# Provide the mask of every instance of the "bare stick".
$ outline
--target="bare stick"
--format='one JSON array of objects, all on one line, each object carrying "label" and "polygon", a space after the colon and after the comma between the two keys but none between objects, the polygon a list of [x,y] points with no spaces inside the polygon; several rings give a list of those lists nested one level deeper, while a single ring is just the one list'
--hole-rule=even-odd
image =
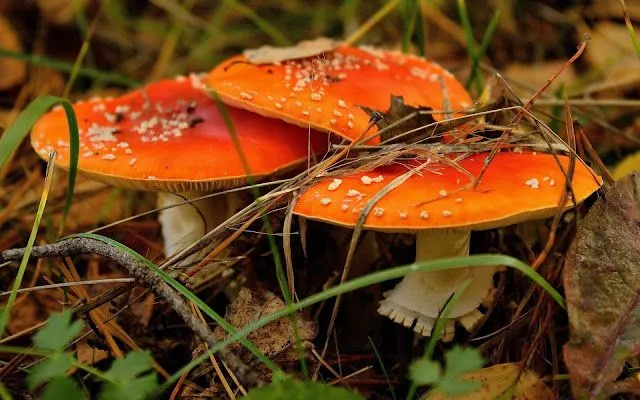
[{"label": "bare stick", "polygon": [[[104,242],[89,238],[73,238],[41,246],[34,246],[30,256],[34,258],[59,257],[64,257],[88,254],[96,254],[104,257],[122,266],[141,285],[149,289],[168,303],[171,307],[197,335],[211,347],[215,346],[217,342],[208,326],[200,321],[190,310],[185,300],[180,296],[166,283],[145,265],[131,255],[121,252]],[[221,358],[246,386],[259,386],[263,384],[259,377],[234,354],[227,349],[222,349],[217,352]],[[24,249],[12,249],[1,252],[0,262],[20,260],[24,254]]]}]

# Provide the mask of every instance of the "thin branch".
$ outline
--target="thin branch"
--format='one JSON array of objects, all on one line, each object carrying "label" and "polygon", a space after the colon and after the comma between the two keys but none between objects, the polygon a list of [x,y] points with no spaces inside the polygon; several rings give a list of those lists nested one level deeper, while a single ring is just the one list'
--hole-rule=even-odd
[{"label": "thin branch", "polygon": [[[66,257],[87,254],[96,254],[104,257],[118,264],[127,270],[129,274],[141,285],[149,289],[168,303],[171,307],[198,336],[210,346],[215,346],[217,342],[208,326],[200,321],[189,309],[187,302],[172,289],[165,282],[142,263],[131,255],[121,252],[104,242],[88,238],[73,238],[41,246],[34,246],[30,256],[34,258],[59,257]],[[259,377],[234,354],[227,349],[222,349],[218,352],[220,357],[233,371],[246,386],[259,386],[263,384]],[[20,260],[24,253],[25,249],[12,249],[1,252],[0,262]]]}]

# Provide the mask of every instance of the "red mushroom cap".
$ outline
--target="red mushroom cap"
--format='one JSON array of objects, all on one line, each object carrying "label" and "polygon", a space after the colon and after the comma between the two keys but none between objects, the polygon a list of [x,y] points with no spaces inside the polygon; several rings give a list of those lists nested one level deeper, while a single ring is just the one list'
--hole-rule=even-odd
[{"label": "red mushroom cap", "polygon": [[[361,109],[361,105],[384,113],[389,109],[391,95],[402,96],[405,104],[414,107],[427,107],[443,111],[447,98],[449,111],[458,111],[471,105],[470,95],[453,75],[438,65],[418,57],[395,52],[340,46],[336,50],[313,57],[285,61],[277,64],[251,64],[245,56],[237,56],[224,62],[209,73],[209,83],[228,104],[253,111],[268,117],[276,117],[297,125],[333,132],[349,140],[354,140],[367,128],[371,116]],[[444,114],[434,114],[436,120],[444,120]],[[373,127],[372,133],[378,129]]]},{"label": "red mushroom cap", "polygon": [[[564,187],[565,179],[552,154],[499,152],[487,168],[482,180],[476,189],[463,189],[470,181],[470,177],[454,167],[438,162],[434,162],[382,197],[367,217],[363,228],[391,232],[431,229],[488,229],[551,216],[556,212]],[[420,165],[425,161],[411,160],[377,168],[372,171],[338,178],[324,178],[300,195],[293,213],[308,218],[354,228],[362,210],[371,198],[395,178]],[[599,188],[603,180],[589,168],[577,160],[572,185],[578,203]],[[458,166],[478,177],[488,153],[478,153],[458,162]],[[566,172],[569,161],[567,156],[558,156]],[[462,154],[452,154],[451,159]]]},{"label": "red mushroom cap", "polygon": [[[80,138],[79,171],[94,178],[120,187],[162,191],[182,192],[192,190],[207,191],[239,185],[247,181],[247,174],[236,151],[223,119],[215,103],[204,90],[199,77],[193,75],[188,78],[160,81],[115,99],[94,99],[74,104],[74,109],[78,119]],[[269,119],[241,109],[229,108],[237,135],[254,177],[261,177],[296,165],[306,159],[310,148],[312,152],[324,152],[327,147],[327,135],[288,124],[276,119]],[[56,163],[64,168],[69,166],[68,124],[63,110],[59,109],[50,112],[41,118],[32,129],[31,138],[32,145],[41,157],[46,157],[52,148],[58,152]]]}]

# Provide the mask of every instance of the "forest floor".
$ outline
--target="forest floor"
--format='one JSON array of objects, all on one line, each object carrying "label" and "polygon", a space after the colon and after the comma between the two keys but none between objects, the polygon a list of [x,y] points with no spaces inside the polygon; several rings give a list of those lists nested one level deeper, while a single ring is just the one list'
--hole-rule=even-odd
[{"label": "forest floor", "polygon": [[[640,4],[637,0],[519,1],[494,0],[487,2],[398,0],[361,2],[350,0],[186,1],[0,0],[0,321],[0,399],[41,397],[50,399],[235,398],[253,390],[253,398],[453,398],[499,398],[540,399],[565,398],[640,398],[640,204],[638,200],[640,145]],[[237,212],[202,238],[215,253],[204,261],[202,253],[187,266],[166,257],[155,192],[115,187],[80,173],[75,178],[34,151],[27,136],[33,123],[55,104],[121,95],[162,79],[208,72],[228,58],[263,45],[288,46],[321,36],[424,56],[448,69],[468,89],[473,103],[464,122],[445,127],[473,130],[475,139],[457,143],[472,152],[491,151],[504,140],[570,160],[570,172],[590,167],[602,179],[575,207],[560,207],[545,218],[472,232],[470,253],[477,256],[450,258],[442,267],[504,264],[493,277],[494,287],[469,331],[458,323],[453,330],[439,317],[425,337],[378,313],[378,302],[414,267],[428,270],[438,265],[415,262],[416,232],[372,232],[365,225],[352,229],[293,216],[292,203],[310,183],[302,170],[291,171],[280,193],[268,192],[282,181],[258,188],[262,203]],[[423,131],[398,144],[371,149],[358,144],[347,154],[339,152],[349,144],[334,139],[323,170],[309,163],[313,176],[343,177],[429,151]],[[391,104],[382,114],[387,125],[418,110],[410,107],[394,110]],[[421,115],[393,131],[392,137],[435,121]],[[227,343],[229,329],[240,329],[253,344]],[[557,181],[562,203],[580,190]],[[445,317],[461,298],[447,294]],[[246,189],[240,204],[248,205],[256,192]],[[547,184],[543,171],[540,180],[523,182],[522,187]],[[26,248],[34,256],[28,259],[10,249]]]}]

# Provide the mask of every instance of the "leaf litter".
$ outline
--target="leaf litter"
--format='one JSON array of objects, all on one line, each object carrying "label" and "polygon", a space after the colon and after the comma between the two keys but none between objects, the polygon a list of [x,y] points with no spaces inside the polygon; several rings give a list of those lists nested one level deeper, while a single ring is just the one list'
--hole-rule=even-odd
[{"label": "leaf litter", "polygon": [[626,361],[640,353],[640,261],[640,172],[633,172],[620,180],[598,200],[582,222],[565,264],[563,277],[570,324],[570,340],[564,347],[564,358],[570,373],[571,385],[576,398],[604,398],[611,393],[612,385],[622,372]]},{"label": "leaf litter", "polygon": [[[273,293],[265,289],[251,290],[247,288],[242,288],[235,299],[229,306],[224,318],[237,329],[241,328],[265,316],[285,307],[284,301]],[[267,356],[279,362],[289,362],[297,360],[298,356],[295,346],[295,339],[294,326],[290,318],[282,318],[266,325],[248,335],[248,339],[252,342]],[[293,319],[298,326],[298,333],[303,349],[310,351],[313,347],[312,341],[318,333],[314,322],[304,320],[300,314]],[[242,358],[246,360],[250,359],[251,355],[246,348],[235,342],[229,347]],[[224,329],[217,327],[214,331],[214,335],[217,340],[222,340],[227,336]]]}]

